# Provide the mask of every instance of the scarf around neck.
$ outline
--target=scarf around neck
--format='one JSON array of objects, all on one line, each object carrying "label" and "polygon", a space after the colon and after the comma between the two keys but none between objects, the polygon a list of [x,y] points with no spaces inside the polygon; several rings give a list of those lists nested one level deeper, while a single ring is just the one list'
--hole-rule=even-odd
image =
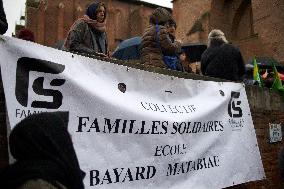
[{"label": "scarf around neck", "polygon": [[89,18],[89,16],[85,15],[84,16],[80,18],[76,21],[74,23],[71,27],[67,35],[65,42],[63,46],[67,49],[71,48],[70,47],[70,35],[71,31],[75,29],[76,25],[80,22],[84,22],[88,24],[88,26],[89,26],[95,31],[101,32],[102,33],[106,32],[106,20],[102,23],[101,23],[96,20],[92,20],[94,19]]},{"label": "scarf around neck", "polygon": [[101,23],[96,20],[94,20],[90,18],[88,17],[90,16],[84,15],[83,17],[78,20],[81,20],[85,22],[93,29],[103,33],[104,32],[106,31],[106,21],[105,21]]}]

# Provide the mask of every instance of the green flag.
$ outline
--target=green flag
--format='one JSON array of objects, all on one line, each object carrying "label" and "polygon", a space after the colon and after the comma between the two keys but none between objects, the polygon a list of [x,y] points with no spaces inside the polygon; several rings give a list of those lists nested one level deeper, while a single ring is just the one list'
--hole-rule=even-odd
[{"label": "green flag", "polygon": [[282,84],[282,82],[280,78],[276,67],[274,63],[272,63],[272,67],[274,75],[274,81],[272,86],[271,89],[278,91],[281,95],[284,102],[284,88]]},{"label": "green flag", "polygon": [[274,63],[272,63],[272,67],[274,75],[274,83],[273,81],[272,89],[279,89],[283,87],[282,85],[282,81],[281,81],[276,67]]},{"label": "green flag", "polygon": [[256,60],[256,58],[254,58],[253,63],[254,66],[253,71],[253,79],[258,82],[258,84],[261,88],[263,86],[261,78],[259,73],[258,66]]}]

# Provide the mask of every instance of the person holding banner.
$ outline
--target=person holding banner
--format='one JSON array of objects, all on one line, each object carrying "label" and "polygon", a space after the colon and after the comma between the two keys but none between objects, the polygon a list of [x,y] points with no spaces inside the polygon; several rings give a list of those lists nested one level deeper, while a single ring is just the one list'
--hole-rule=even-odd
[{"label": "person holding banner", "polygon": [[79,19],[72,25],[70,30],[65,41],[63,49],[80,53],[91,55],[103,56],[104,57],[108,56],[108,47],[106,29],[106,5],[102,2],[96,2],[89,5],[86,11],[86,13],[83,17]]},{"label": "person holding banner", "polygon": [[83,181],[84,173],[80,168],[70,135],[67,130],[68,117],[68,113],[62,112],[55,112],[53,113],[45,113],[30,115],[32,116],[26,118],[16,125],[12,131],[9,138],[10,151],[16,162],[10,165],[0,173],[0,178],[1,188],[18,189],[83,189],[84,187]]},{"label": "person holding banner", "polygon": [[2,0],[0,0],[0,33],[1,35],[5,33],[6,32],[8,28],[8,24],[6,18],[5,12],[4,11],[3,4]]}]

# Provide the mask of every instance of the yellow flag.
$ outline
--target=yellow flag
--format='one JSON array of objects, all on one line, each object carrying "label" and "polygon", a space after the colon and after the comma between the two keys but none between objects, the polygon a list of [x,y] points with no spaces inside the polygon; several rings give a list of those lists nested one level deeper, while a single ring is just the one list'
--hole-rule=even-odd
[{"label": "yellow flag", "polygon": [[262,86],[262,83],[259,72],[258,67],[256,60],[256,58],[254,58],[253,62],[254,66],[253,73],[253,79],[258,82],[259,86]]}]

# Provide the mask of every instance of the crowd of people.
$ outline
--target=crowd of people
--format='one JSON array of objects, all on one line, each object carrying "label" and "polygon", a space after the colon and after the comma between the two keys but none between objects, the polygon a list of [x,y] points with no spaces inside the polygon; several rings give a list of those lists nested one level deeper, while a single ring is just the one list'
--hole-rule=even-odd
[{"label": "crowd of people", "polygon": [[[228,42],[224,34],[221,30],[213,30],[209,33],[208,40],[208,49],[203,53],[199,63],[190,63],[190,57],[182,48],[182,42],[176,39],[175,33],[177,25],[170,12],[165,9],[160,7],[153,11],[149,19],[149,25],[145,30],[142,36],[142,41],[140,47],[141,62],[146,65],[169,69],[179,71],[198,74],[202,74],[206,76],[214,77],[234,81],[242,81],[245,71],[245,65],[240,50]],[[103,57],[108,57],[112,58],[108,46],[106,27],[107,8],[103,2],[93,2],[86,9],[85,15],[74,22],[67,35],[62,49],[78,53]],[[18,32],[16,37],[35,42],[35,37],[32,31],[26,28],[23,28]],[[1,34],[5,33],[8,27],[1,0],[0,14]]]},{"label": "crowd of people", "polygon": [[[162,68],[199,74],[200,72],[198,68],[193,69],[188,56],[182,49],[182,45],[181,41],[177,40],[175,36],[177,25],[170,12],[163,8],[158,8],[154,10],[149,19],[149,25],[145,30],[142,36],[142,41],[140,47],[141,60],[143,64]],[[106,27],[106,21],[107,9],[103,2],[97,2],[87,6],[86,14],[75,22],[68,33],[67,37],[64,44],[64,49],[70,51],[71,51],[105,57],[110,57],[107,40]],[[233,81],[241,81],[245,73],[245,68],[243,59],[239,49],[228,43],[223,32],[219,30],[212,30],[208,37],[208,48],[203,54],[201,60],[201,72],[203,75],[225,79]]]}]

